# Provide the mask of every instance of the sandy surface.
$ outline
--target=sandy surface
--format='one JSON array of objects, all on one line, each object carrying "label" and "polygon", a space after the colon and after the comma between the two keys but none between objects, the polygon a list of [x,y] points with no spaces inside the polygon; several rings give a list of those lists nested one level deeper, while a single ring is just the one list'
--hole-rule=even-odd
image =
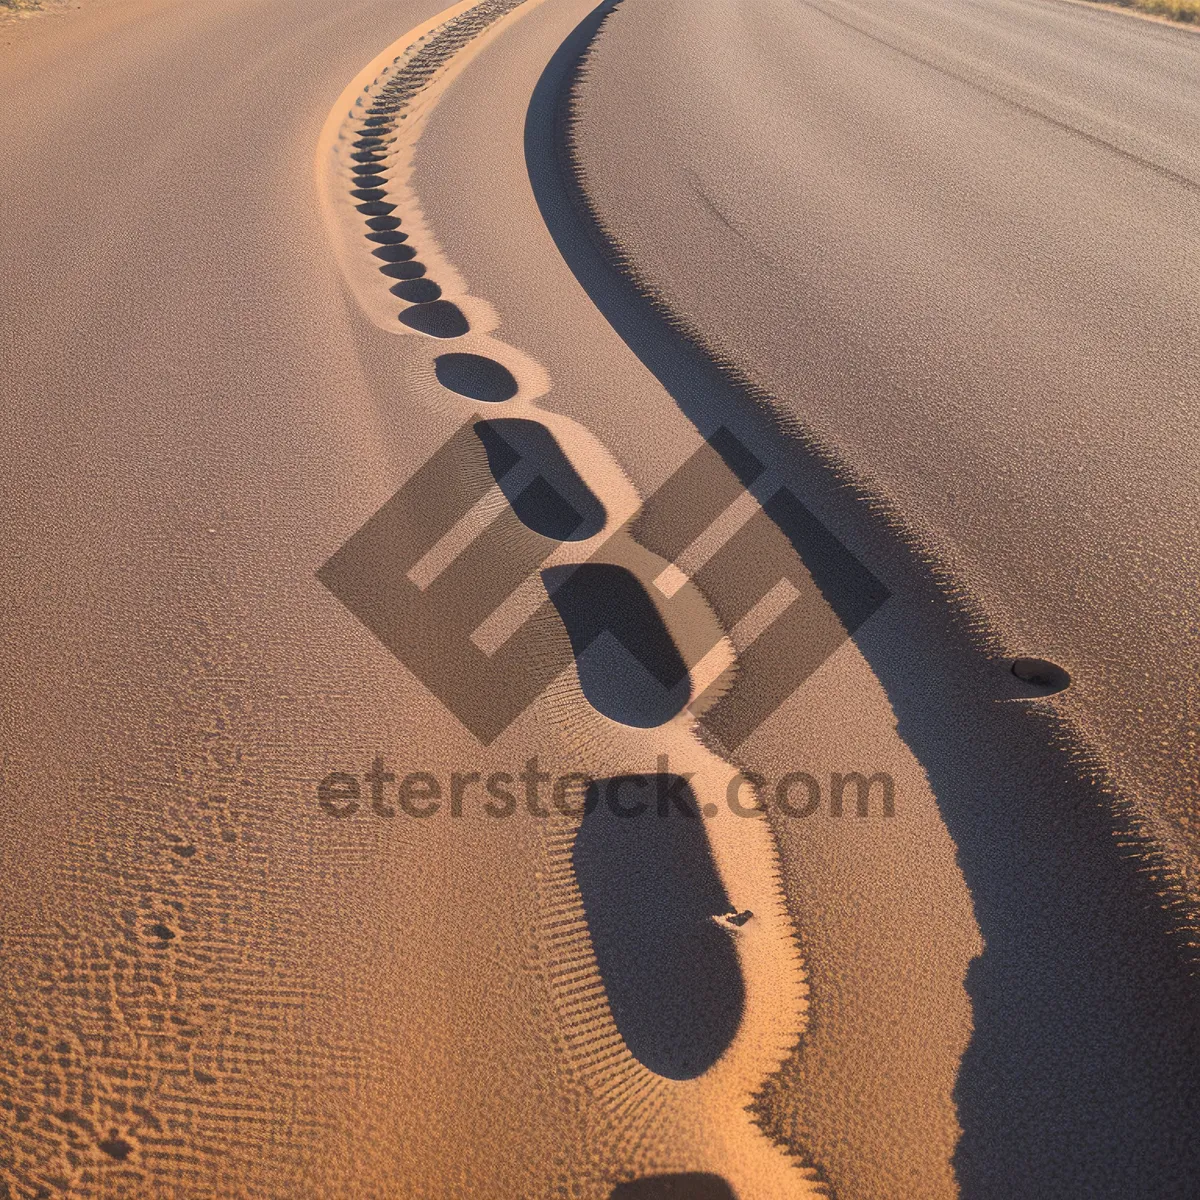
[{"label": "sandy surface", "polygon": [[[11,1196],[852,1197],[1187,1195],[1196,1171],[1198,1033],[1184,890],[1162,872],[1189,861],[1195,749],[1178,725],[1194,690],[1192,246],[1185,231],[1197,179],[1187,47],[1169,31],[1067,6],[991,4],[951,19],[940,6],[865,9],[627,2],[610,18],[586,0],[329,5],[118,0],[24,22],[0,52],[5,221],[0,249],[8,614],[3,633],[4,989],[0,996],[0,1179]],[[1070,691],[1043,697],[1006,670],[1016,653],[1047,655],[1072,671]],[[865,816],[850,789],[835,816],[835,776],[877,777]],[[1023,78],[1058,81],[1038,118]],[[1089,140],[1069,140],[1083,89]],[[1122,103],[1104,97],[1119,62]]]},{"label": "sandy surface", "polygon": [[1200,655],[1194,428],[1200,366],[1195,340],[1200,147],[1196,91],[1200,44],[1189,30],[1137,22],[1085,6],[1005,1],[967,7],[916,0],[897,5],[843,3],[627,6],[597,48],[583,105],[582,156],[597,207],[625,251],[671,306],[919,526],[923,542],[954,558],[958,580],[983,602],[1007,652],[1046,655],[1074,674],[1067,705],[1099,746],[1105,766],[1151,817],[1160,817],[1195,896],[1200,837],[1195,701]]}]

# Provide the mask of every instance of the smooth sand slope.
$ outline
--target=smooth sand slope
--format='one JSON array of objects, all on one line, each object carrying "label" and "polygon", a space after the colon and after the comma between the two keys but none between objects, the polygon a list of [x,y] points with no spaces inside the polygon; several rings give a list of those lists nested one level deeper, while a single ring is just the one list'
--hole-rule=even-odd
[{"label": "smooth sand slope", "polygon": [[[4,342],[8,596],[4,638],[4,991],[0,1000],[0,1177],[13,1196],[713,1197],[1187,1194],[1196,1166],[1197,1009],[1180,909],[1143,814],[1093,785],[1087,763],[1121,769],[1104,656],[1045,633],[1099,624],[1028,603],[1018,584],[1062,570],[1071,537],[1101,443],[1152,455],[1075,405],[1039,439],[1036,411],[992,399],[1006,337],[1046,298],[1050,267],[1008,290],[957,242],[956,275],[912,232],[886,237],[837,188],[893,221],[946,193],[947,138],[918,137],[906,185],[886,163],[937,109],[884,89],[890,131],[850,115],[862,61],[814,32],[815,9],[628,1],[614,16],[584,0],[468,0],[455,6],[114,3],[23,30],[2,61]],[[1051,698],[1007,672],[1020,650],[1066,661],[1077,683]],[[1011,31],[1030,14],[1101,39],[1110,26],[1043,6],[997,6],[983,28]],[[856,338],[939,380],[910,403],[894,362],[883,391]],[[1000,203],[1030,204],[1025,174],[954,209],[980,232]],[[832,816],[832,775],[888,776],[892,816],[878,784],[862,817],[852,789]],[[916,310],[904,299],[903,252],[943,280]],[[825,302],[787,260],[819,244],[823,283],[852,300]],[[734,816],[727,787],[740,769],[756,787],[771,816]],[[1115,341],[1087,377],[1115,391],[1132,369]],[[969,277],[990,297],[992,341],[952,283]],[[1178,528],[1144,508],[1125,530],[1148,546]],[[1016,581],[995,571],[1021,535],[1039,548]],[[1128,287],[1157,297],[1157,265],[1127,254]],[[807,159],[802,116],[845,125]],[[1159,677],[1145,695],[1146,722],[1185,694]],[[976,465],[1003,443],[1024,492]],[[876,291],[862,285],[846,243],[875,248]],[[1062,171],[1039,179],[1061,215],[1077,197]],[[808,796],[807,776],[822,790],[809,817],[787,817],[777,800]],[[1174,329],[1138,345],[1166,373]],[[1159,186],[1182,188],[1188,162],[1157,160]],[[1160,462],[1156,505],[1187,478]],[[1054,452],[1044,475],[1020,467],[1036,449]],[[1183,568],[1143,589],[1162,604]],[[1082,267],[1068,259],[1060,287],[1081,289]],[[893,487],[898,461],[922,466]]]}]

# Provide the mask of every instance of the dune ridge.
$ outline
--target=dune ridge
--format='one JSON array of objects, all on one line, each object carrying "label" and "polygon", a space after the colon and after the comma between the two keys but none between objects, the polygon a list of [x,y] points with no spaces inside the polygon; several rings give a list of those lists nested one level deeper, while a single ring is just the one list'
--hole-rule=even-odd
[{"label": "dune ridge", "polygon": [[[639,266],[636,258],[615,234],[589,191],[587,158],[581,154],[577,135],[581,94],[586,85],[589,61],[608,16],[627,0],[606,0],[588,22],[588,40],[572,48],[574,61],[557,122],[562,180],[599,253],[645,306],[678,337],[683,355],[703,359],[737,402],[751,427],[773,441],[782,455],[803,458],[807,472],[822,477],[822,488],[843,498],[844,507],[866,514],[880,535],[872,540],[890,543],[888,554],[935,596],[949,620],[957,652],[1002,659],[1007,649],[984,600],[961,583],[964,574],[953,548],[913,524],[898,506],[854,467],[842,450],[796,419],[777,398],[744,373],[707,333],[687,320]],[[1044,706],[1036,710],[1046,721],[1045,740],[1065,754],[1080,778],[1111,813],[1114,836],[1153,883],[1163,906],[1174,918],[1171,930],[1180,955],[1193,969],[1200,970],[1200,899],[1187,881],[1189,873],[1170,831],[1156,814],[1141,807],[1120,782],[1091,738],[1080,715],[1063,706]]]}]

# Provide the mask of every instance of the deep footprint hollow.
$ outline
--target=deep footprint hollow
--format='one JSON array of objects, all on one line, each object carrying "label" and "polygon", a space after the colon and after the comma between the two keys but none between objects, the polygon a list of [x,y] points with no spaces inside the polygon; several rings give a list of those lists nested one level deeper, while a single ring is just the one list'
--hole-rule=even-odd
[{"label": "deep footprint hollow", "polygon": [[398,243],[381,246],[371,252],[375,257],[389,263],[404,262],[415,258],[416,252],[412,247]]},{"label": "deep footprint hollow", "polygon": [[444,339],[458,337],[468,332],[469,324],[465,316],[457,306],[447,300],[439,299],[429,303],[417,304],[399,314],[399,320],[407,326],[426,335]]},{"label": "deep footprint hollow", "polygon": [[[740,1024],[745,1002],[744,984],[732,934],[714,919],[732,907],[713,859],[694,793],[682,775],[662,774],[620,776],[591,783],[571,856],[593,948],[615,1023],[628,1049],[642,1064],[659,1075],[678,1080],[695,1078],[709,1069],[731,1043]],[[721,1192],[682,1191],[679,1196],[717,1195]],[[633,1190],[630,1194],[659,1195],[663,1192]]]},{"label": "deep footprint hollow", "polygon": [[685,1173],[650,1176],[617,1185],[610,1194],[609,1200],[738,1200],[729,1184],[721,1177],[710,1173],[690,1172]]},{"label": "deep footprint hollow", "polygon": [[605,563],[587,563],[577,566],[552,567],[542,572],[543,581],[569,635],[583,694],[597,710],[615,721],[638,728],[649,728],[664,724],[678,713],[692,697],[690,673],[660,614],[640,581],[627,568]]},{"label": "deep footprint hollow", "polygon": [[424,264],[418,261],[403,261],[387,263],[379,268],[380,272],[388,277],[405,280],[415,279],[424,276],[426,272],[426,268]]},{"label": "deep footprint hollow", "polygon": [[557,541],[579,541],[592,537],[603,529],[607,519],[605,507],[583,480],[548,429],[539,422],[522,418],[478,421],[473,428],[484,446],[492,473],[516,515],[528,527]]},{"label": "deep footprint hollow", "polygon": [[436,357],[434,365],[436,377],[444,388],[471,399],[493,403],[506,401],[516,395],[518,387],[515,377],[501,363],[481,355],[466,353],[450,353]]},{"label": "deep footprint hollow", "polygon": [[434,281],[426,278],[419,278],[400,282],[394,285],[389,289],[392,294],[410,303],[425,303],[441,298],[441,289]]}]

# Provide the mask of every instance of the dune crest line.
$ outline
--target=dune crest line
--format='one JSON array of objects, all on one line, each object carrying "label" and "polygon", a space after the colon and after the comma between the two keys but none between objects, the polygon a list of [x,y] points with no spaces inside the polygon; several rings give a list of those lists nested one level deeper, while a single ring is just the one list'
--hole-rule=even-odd
[{"label": "dune crest line", "polygon": [[[821,499],[835,498],[856,536],[918,591],[934,597],[943,608],[956,642],[970,654],[996,660],[1020,678],[1022,663],[1038,661],[1012,652],[992,617],[962,583],[967,573],[956,550],[927,530],[920,530],[836,447],[803,422],[729,358],[705,331],[688,320],[630,255],[593,200],[578,139],[579,109],[589,61],[607,21],[628,0],[601,0],[564,44],[539,85],[539,92],[526,131],[526,158],[538,205],[559,250],[588,295],[626,343],[666,387],[703,434],[720,421],[770,462],[791,461]],[[1164,824],[1135,801],[1127,784],[1093,742],[1086,721],[1064,695],[1064,703],[1032,703],[1026,711],[1043,729],[1043,741],[1061,751],[1108,813],[1115,839],[1155,890],[1157,902],[1168,916],[1168,932],[1175,952],[1193,978],[1200,980],[1200,912]],[[1066,689],[1070,677],[1060,666],[1048,664],[1062,679],[1025,698],[1038,702]],[[677,386],[682,371],[693,371],[702,385]]]}]

